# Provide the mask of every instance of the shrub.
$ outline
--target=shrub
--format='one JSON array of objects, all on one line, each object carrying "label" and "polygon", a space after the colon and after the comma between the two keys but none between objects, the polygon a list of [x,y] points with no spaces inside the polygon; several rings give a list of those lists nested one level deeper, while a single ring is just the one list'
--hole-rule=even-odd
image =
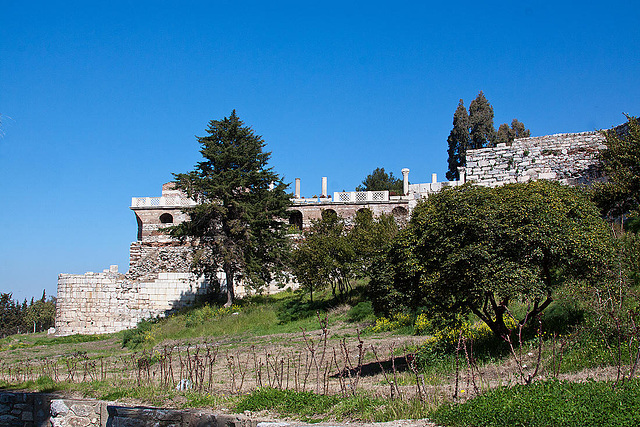
[{"label": "shrub", "polygon": [[373,332],[379,332],[392,331],[407,327],[412,327],[413,325],[412,317],[408,314],[404,313],[397,313],[393,315],[391,319],[384,317],[378,318],[375,324],[369,329]]}]

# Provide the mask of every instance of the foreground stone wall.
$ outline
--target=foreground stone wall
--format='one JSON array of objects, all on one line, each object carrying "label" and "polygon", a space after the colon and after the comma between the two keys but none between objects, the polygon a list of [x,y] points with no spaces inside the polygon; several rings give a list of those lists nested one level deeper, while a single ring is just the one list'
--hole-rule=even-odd
[{"label": "foreground stone wall", "polygon": [[559,181],[570,185],[585,184],[603,178],[597,166],[597,156],[600,149],[607,148],[604,144],[605,138],[600,132],[584,132],[578,133],[549,135],[545,136],[516,139],[511,146],[499,143],[497,147],[472,150],[467,151],[467,167],[460,169],[461,176],[465,176],[466,181],[493,187],[499,185],[516,182],[525,182],[530,180],[547,179]]},{"label": "foreground stone wall", "polygon": [[261,424],[257,421],[238,415],[221,415],[202,410],[177,410],[146,407],[131,407],[119,406],[109,402],[90,399],[61,399],[54,395],[41,393],[18,393],[0,392],[0,426],[39,427],[49,426],[60,427],[76,426],[95,427],[115,427],[119,426],[138,427],[164,426],[187,427],[201,426],[220,427],[256,427]]}]

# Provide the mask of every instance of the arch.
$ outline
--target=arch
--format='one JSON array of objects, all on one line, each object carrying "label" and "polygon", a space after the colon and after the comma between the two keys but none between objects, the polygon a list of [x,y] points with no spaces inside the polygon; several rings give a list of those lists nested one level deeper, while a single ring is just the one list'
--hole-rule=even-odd
[{"label": "arch", "polygon": [[322,219],[328,219],[332,217],[333,217],[337,218],[338,216],[337,212],[335,210],[331,209],[324,209],[323,211],[322,209],[321,215]]},{"label": "arch", "polygon": [[142,240],[143,229],[143,225],[142,221],[138,215],[136,214],[135,213],[137,225],[137,240],[140,241]]},{"label": "arch", "polygon": [[159,218],[161,223],[164,224],[169,224],[173,223],[173,217],[171,214],[167,213],[163,213]]},{"label": "arch", "polygon": [[397,206],[392,210],[392,214],[396,219],[403,218],[407,218],[405,217],[409,214],[408,213],[407,209],[401,206]]},{"label": "arch", "polygon": [[289,225],[296,229],[297,230],[302,230],[303,224],[303,215],[301,211],[297,210],[292,210],[291,212],[290,210],[289,221]]},{"label": "arch", "polygon": [[355,215],[356,219],[359,218],[364,219],[362,220],[368,219],[372,219],[373,217],[373,212],[368,208],[364,207],[357,210]]}]

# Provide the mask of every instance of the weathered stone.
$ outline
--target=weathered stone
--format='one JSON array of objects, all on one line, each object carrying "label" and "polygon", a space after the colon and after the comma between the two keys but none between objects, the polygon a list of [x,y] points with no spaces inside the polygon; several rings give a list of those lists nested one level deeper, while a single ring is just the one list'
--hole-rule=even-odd
[{"label": "weathered stone", "polygon": [[63,400],[59,399],[55,399],[51,401],[51,405],[50,412],[53,417],[56,417],[61,415],[65,415],[69,412],[69,408],[68,407]]}]

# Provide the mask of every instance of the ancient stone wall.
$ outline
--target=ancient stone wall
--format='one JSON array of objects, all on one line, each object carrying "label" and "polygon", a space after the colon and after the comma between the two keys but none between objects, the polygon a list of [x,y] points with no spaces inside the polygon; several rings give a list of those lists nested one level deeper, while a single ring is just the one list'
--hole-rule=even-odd
[{"label": "ancient stone wall", "polygon": [[516,139],[512,145],[500,144],[496,147],[473,150],[467,152],[467,168],[461,168],[461,176],[465,176],[466,181],[492,187],[506,183],[521,182],[540,179],[550,179],[573,185],[592,182],[602,178],[601,174],[597,166],[597,157],[598,151],[606,147],[604,143],[604,136],[599,132],[585,132],[581,133],[562,134]]},{"label": "ancient stone wall", "polygon": [[100,427],[117,426],[138,426],[142,427],[161,426],[189,427],[196,426],[227,427],[255,427],[270,425],[273,423],[263,423],[241,415],[222,415],[204,410],[180,410],[149,407],[129,407],[117,405],[111,402],[89,399],[61,399],[53,394],[12,392],[0,392],[0,426],[38,427],[43,426],[63,427],[72,426]]},{"label": "ancient stone wall", "polygon": [[101,273],[87,273],[83,275],[60,274],[58,280],[58,304],[56,312],[56,335],[111,333],[135,327],[140,320],[166,315],[173,310],[192,304],[198,295],[202,295],[207,290],[204,281],[187,272],[166,272],[158,273],[150,280],[132,280],[123,275],[108,271]]},{"label": "ancient stone wall", "polygon": [[134,280],[148,280],[152,279],[162,272],[189,272],[192,263],[191,246],[179,245],[174,242],[167,244],[154,244],[141,241],[137,241],[130,244],[130,263],[127,278]]}]

